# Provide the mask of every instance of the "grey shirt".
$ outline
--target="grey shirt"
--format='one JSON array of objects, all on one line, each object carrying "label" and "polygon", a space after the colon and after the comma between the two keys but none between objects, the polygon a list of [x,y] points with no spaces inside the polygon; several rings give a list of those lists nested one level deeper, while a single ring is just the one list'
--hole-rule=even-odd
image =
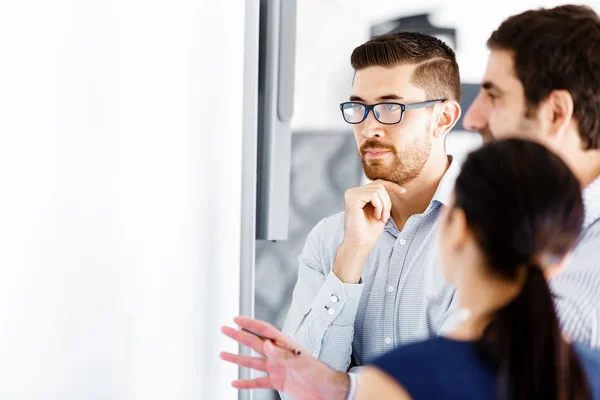
[{"label": "grey shirt", "polygon": [[436,238],[436,224],[441,208],[448,203],[459,169],[458,163],[452,159],[450,166],[440,182],[431,202],[424,213],[411,216],[400,232],[391,217],[368,258],[359,284],[347,284],[340,281],[332,271],[338,248],[343,241],[345,224],[344,213],[325,218],[310,233],[299,259],[299,271],[291,306],[284,324],[283,332],[290,336],[318,358],[336,370],[347,372],[352,359],[358,367],[399,345],[436,336],[445,324],[451,323],[451,305],[455,291],[445,282],[439,266]]},{"label": "grey shirt", "polygon": [[563,331],[571,335],[575,341],[592,348],[600,348],[600,176],[586,188],[583,193],[585,212],[585,220],[581,237],[573,252],[570,262],[561,273],[551,280],[550,285],[552,290],[556,297],[555,302]]}]

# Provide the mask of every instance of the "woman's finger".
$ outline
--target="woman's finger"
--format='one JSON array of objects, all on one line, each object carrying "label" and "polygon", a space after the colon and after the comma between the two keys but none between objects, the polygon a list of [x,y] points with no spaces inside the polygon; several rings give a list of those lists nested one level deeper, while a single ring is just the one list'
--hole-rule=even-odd
[{"label": "woman's finger", "polygon": [[275,389],[273,386],[271,381],[269,377],[261,377],[253,379],[245,380],[236,380],[232,382],[232,387],[239,389]]},{"label": "woman's finger", "polygon": [[221,352],[220,357],[222,360],[236,364],[242,367],[250,368],[256,370],[266,372],[266,361],[264,358],[245,356],[243,356],[226,352]]}]

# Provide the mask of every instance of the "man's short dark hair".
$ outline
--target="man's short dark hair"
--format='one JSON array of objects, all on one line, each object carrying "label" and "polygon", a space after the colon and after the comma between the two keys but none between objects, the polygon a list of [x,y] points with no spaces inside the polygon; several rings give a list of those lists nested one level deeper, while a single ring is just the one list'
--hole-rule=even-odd
[{"label": "man's short dark hair", "polygon": [[491,50],[500,49],[512,52],[516,74],[524,88],[525,96],[530,111],[535,111],[538,105],[554,90],[567,90],[572,97],[574,105],[573,114],[585,150],[600,148],[600,18],[590,7],[571,5],[562,5],[554,8],[531,10],[512,16],[503,22],[497,30],[493,32],[487,43]]},{"label": "man's short dark hair", "polygon": [[430,100],[442,98],[460,101],[461,92],[459,70],[454,51],[441,40],[425,34],[413,32],[398,32],[373,38],[355,49],[351,56],[351,64],[356,72],[371,66],[392,67],[403,64],[413,64],[418,65],[411,78],[411,82],[425,91]]}]

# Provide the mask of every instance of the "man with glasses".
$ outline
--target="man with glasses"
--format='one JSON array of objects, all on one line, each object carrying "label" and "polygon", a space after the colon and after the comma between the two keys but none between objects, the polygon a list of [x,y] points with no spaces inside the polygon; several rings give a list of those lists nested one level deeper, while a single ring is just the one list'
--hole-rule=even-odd
[{"label": "man with glasses", "polygon": [[345,212],[323,219],[310,233],[299,259],[298,279],[283,330],[320,360],[339,371],[345,371],[401,344],[437,335],[449,320],[453,289],[446,285],[438,267],[434,228],[441,208],[447,204],[459,167],[445,152],[445,137],[460,117],[460,77],[454,52],[440,40],[424,34],[400,32],[372,39],[354,50],[350,59],[355,72],[350,101],[340,104],[342,116],[352,127],[365,174],[372,182],[367,185],[349,190],[345,193]]}]

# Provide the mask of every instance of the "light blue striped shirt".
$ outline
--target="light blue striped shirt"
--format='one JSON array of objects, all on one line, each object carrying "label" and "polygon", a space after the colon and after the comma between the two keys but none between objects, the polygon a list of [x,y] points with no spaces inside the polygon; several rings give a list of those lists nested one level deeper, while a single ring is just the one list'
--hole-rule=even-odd
[{"label": "light blue striped shirt", "polygon": [[424,213],[410,216],[401,232],[391,218],[387,223],[384,232],[371,252],[364,269],[361,284],[347,284],[340,281],[332,271],[337,251],[344,238],[344,213],[325,218],[310,233],[299,259],[298,279],[293,295],[292,303],[283,327],[283,332],[290,336],[315,356],[336,370],[347,371],[352,359],[358,367],[399,345],[436,336],[444,325],[451,322],[451,305],[455,292],[444,280],[438,261],[438,251],[436,243],[436,222],[442,206],[448,203],[459,169],[458,162],[452,160],[450,166],[441,180],[431,202]]},{"label": "light blue striped shirt", "polygon": [[585,219],[582,236],[573,252],[572,258],[564,271],[551,280],[550,285],[556,297],[555,301],[559,317],[564,331],[572,336],[575,341],[592,348],[600,348],[600,176],[583,191],[585,210]]}]

